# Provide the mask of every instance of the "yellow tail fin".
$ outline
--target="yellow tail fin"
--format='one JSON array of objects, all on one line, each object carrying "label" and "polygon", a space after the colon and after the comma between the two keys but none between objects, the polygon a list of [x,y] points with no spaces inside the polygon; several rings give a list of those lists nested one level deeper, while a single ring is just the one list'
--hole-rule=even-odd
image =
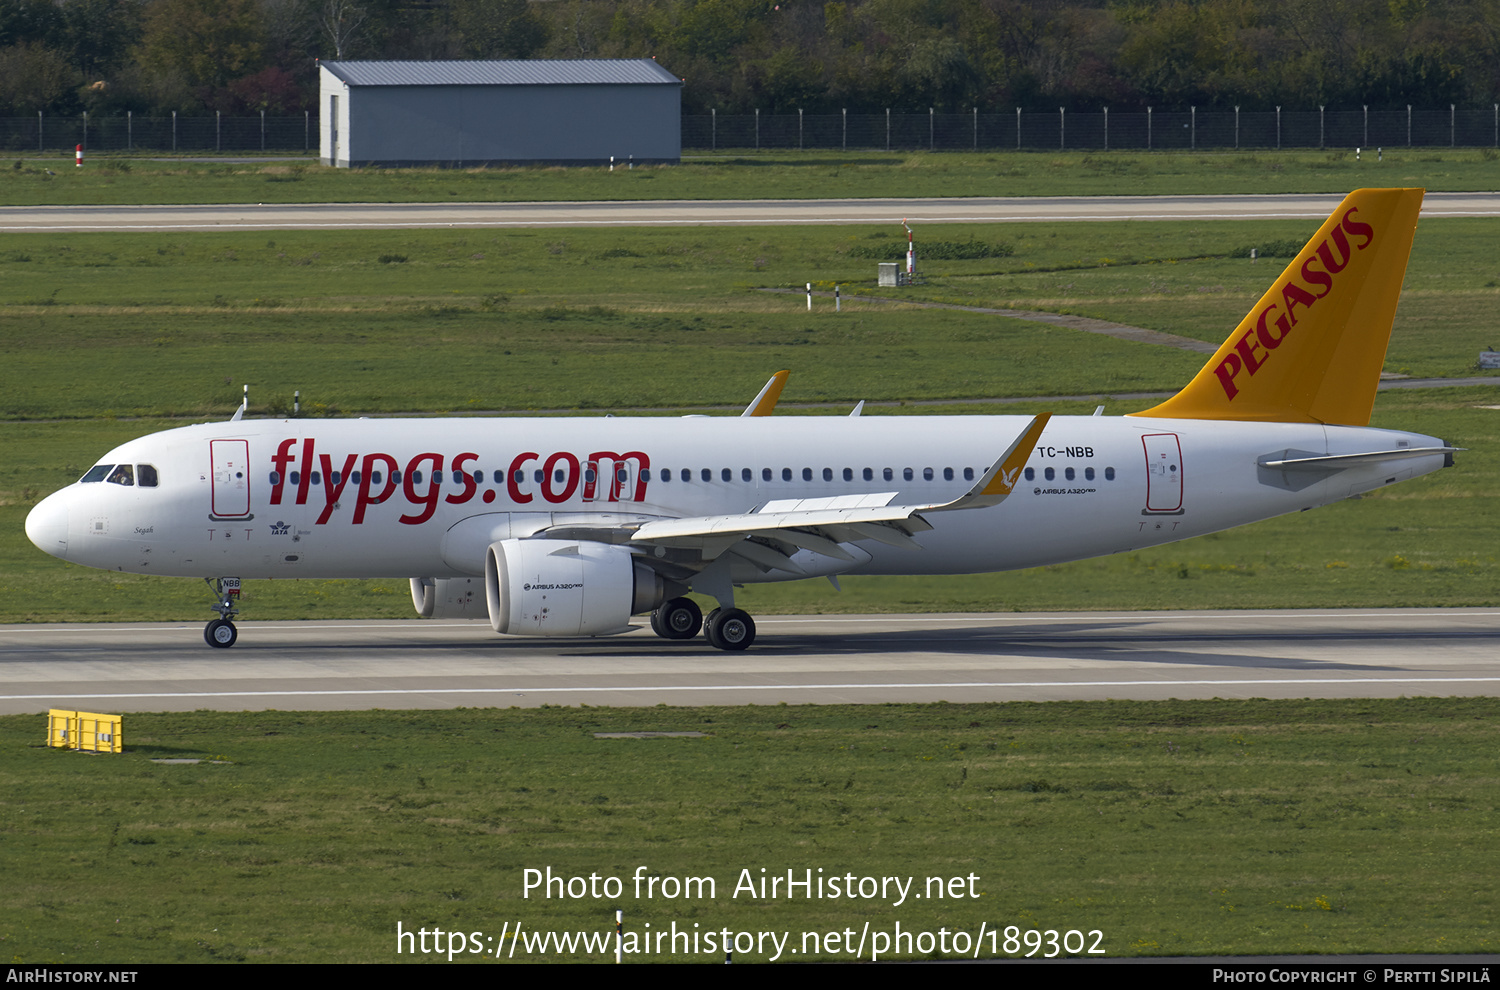
[{"label": "yellow tail fin", "polygon": [[1349,194],[1192,381],[1181,392],[1157,406],[1133,415],[1174,418],[1368,425],[1424,193],[1422,189],[1362,189]]}]

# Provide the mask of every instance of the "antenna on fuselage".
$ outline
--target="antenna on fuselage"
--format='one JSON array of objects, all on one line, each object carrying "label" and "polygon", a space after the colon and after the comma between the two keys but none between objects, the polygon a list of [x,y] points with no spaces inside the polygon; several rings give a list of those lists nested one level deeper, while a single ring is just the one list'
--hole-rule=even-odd
[{"label": "antenna on fuselage", "polygon": [[248,384],[243,386],[243,396],[242,403],[237,409],[230,419],[231,422],[236,422],[241,420],[248,407]]}]

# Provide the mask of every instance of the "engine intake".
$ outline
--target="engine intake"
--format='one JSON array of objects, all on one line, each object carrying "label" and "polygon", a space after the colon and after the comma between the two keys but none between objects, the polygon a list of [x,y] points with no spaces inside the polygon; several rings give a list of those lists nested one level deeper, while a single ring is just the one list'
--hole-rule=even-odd
[{"label": "engine intake", "polygon": [[485,556],[484,578],[487,607],[492,627],[498,633],[549,636],[594,636],[626,632],[630,615],[653,610],[667,598],[667,583],[649,567],[639,562],[628,548],[595,542],[537,539],[525,540],[509,539],[491,544]]}]

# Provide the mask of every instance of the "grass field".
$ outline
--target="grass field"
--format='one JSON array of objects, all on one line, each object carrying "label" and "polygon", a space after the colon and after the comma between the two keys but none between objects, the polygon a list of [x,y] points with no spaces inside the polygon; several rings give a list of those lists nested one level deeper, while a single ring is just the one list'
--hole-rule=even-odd
[{"label": "grass field", "polygon": [[[808,959],[802,933],[912,932],[1074,929],[1111,956],[1496,952],[1492,824],[1500,794],[1492,747],[1500,706],[1492,699],[864,706],[127,715],[125,755],[95,758],[43,748],[40,717],[0,717],[0,829],[6,877],[0,936],[8,962],[398,962],[396,927],[480,933],[459,946],[493,952],[508,930],[610,932],[619,907],[627,930],[773,931],[792,934],[783,962]],[[885,877],[962,879],[959,899],[763,899],[735,889],[744,869],[756,881],[765,875]],[[620,896],[523,897],[526,868],[566,877],[622,878]],[[631,878],[642,865],[648,878],[712,877],[713,895],[637,897]],[[608,960],[612,953],[538,952],[521,940],[515,960]],[[701,731],[698,738],[598,739],[596,731]],[[722,953],[677,951],[626,959],[722,962]],[[812,958],[852,960],[841,939]],[[765,961],[769,950],[736,953],[736,962]],[[896,956],[961,955],[908,949]]]},{"label": "grass field", "polygon": [[679,165],[627,169],[539,167],[499,169],[333,169],[311,162],[214,162],[160,161],[112,154],[90,159],[78,170],[68,156],[0,158],[7,180],[0,184],[0,205],[54,204],[567,201],[694,199],[767,199],[1073,195],[1343,192],[1362,186],[1419,186],[1433,190],[1465,191],[1494,189],[1500,176],[1500,156],[1492,149],[1422,149],[1388,150],[1383,161],[1354,158],[1353,149],[1204,153],[1084,152],[1012,152],[984,153],[731,151],[689,157]]}]

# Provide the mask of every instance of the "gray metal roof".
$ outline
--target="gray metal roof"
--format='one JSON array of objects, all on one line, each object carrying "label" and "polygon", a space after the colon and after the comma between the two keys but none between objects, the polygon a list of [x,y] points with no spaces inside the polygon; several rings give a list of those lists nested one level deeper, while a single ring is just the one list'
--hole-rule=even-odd
[{"label": "gray metal roof", "polygon": [[322,61],[321,65],[342,81],[352,86],[519,85],[639,84],[681,84],[681,80],[651,59],[596,59],[589,60],[397,61]]}]

